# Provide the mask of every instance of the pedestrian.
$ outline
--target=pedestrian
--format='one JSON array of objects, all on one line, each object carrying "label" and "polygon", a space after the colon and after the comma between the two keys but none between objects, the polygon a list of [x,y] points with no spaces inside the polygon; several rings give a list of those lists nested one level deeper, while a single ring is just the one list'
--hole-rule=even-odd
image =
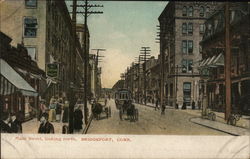
[{"label": "pedestrian", "polygon": [[44,99],[41,99],[40,102],[40,110],[39,119],[40,119],[42,114],[46,112],[48,108],[46,107],[45,103],[46,103]]},{"label": "pedestrian", "polygon": [[162,108],[161,115],[164,115],[165,113],[165,106],[166,105],[162,104]]},{"label": "pedestrian", "polygon": [[59,122],[61,121],[62,105],[62,102],[63,104],[62,99],[59,98],[56,103],[56,110],[55,108],[56,114],[56,121]]},{"label": "pedestrian", "polygon": [[10,121],[11,121],[9,113],[5,112],[1,113],[1,122],[0,120],[1,133],[12,133],[12,131],[10,125]]},{"label": "pedestrian", "polygon": [[158,108],[159,103],[159,99],[157,97],[156,101],[156,105],[155,110],[160,108]]},{"label": "pedestrian", "polygon": [[11,127],[12,133],[22,133],[22,122],[20,118],[20,116],[17,112],[17,116],[15,113],[12,113],[11,116]]},{"label": "pedestrian", "polygon": [[52,122],[54,122],[56,119],[56,111],[55,113],[56,105],[56,99],[52,97],[52,100],[50,100],[49,111],[49,116],[48,120]]},{"label": "pedestrian", "polygon": [[198,104],[198,108],[200,111],[201,107],[201,101],[199,99]]},{"label": "pedestrian", "polygon": [[192,108],[194,111],[195,107],[195,103],[193,99],[192,104]]},{"label": "pedestrian", "polygon": [[105,107],[107,104],[107,98],[105,96]]},{"label": "pedestrian", "polygon": [[183,108],[183,110],[186,109],[186,102],[183,102],[182,110]]},{"label": "pedestrian", "polygon": [[65,102],[63,106],[63,120],[62,118],[63,123],[67,123],[69,120],[69,103],[66,99]]},{"label": "pedestrian", "polygon": [[43,133],[48,134],[52,133],[53,135],[54,131],[54,127],[48,120],[48,113],[43,113],[40,120],[41,123],[38,130],[38,133]]},{"label": "pedestrian", "polygon": [[77,133],[78,132],[82,129],[83,121],[82,122],[83,116],[81,108],[80,110],[80,105],[78,104],[75,105],[74,116],[73,114],[74,120],[74,129]]}]

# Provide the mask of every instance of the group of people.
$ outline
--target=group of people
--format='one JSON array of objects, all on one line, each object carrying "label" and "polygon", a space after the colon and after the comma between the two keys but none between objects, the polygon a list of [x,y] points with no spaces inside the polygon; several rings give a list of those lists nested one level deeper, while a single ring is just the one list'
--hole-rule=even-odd
[{"label": "group of people", "polygon": [[16,113],[18,114],[13,113],[9,114],[11,113],[4,112],[2,113],[1,114],[1,122],[0,120],[1,133],[22,133],[22,123],[20,115],[20,112]]},{"label": "group of people", "polygon": [[[40,118],[43,113],[48,113],[48,121],[53,122],[58,121],[56,122],[60,122],[62,121],[64,123],[68,122],[69,104],[70,103],[66,100],[63,100],[63,98],[56,97],[52,96],[51,100],[50,98],[49,106],[47,108],[45,100],[41,100],[40,103]],[[63,115],[62,113],[63,111]],[[62,119],[61,117],[62,115]]]},{"label": "group of people", "polygon": [[[54,133],[54,127],[52,123],[50,123],[55,121],[59,122],[61,121],[62,108],[63,109],[63,113],[62,122],[64,123],[68,123],[69,119],[69,103],[66,99],[64,103],[61,98],[56,98],[52,97],[50,101],[49,109],[48,113],[45,111],[41,111],[40,124],[40,126],[38,130],[38,133]],[[74,107],[73,121],[74,125],[73,124],[74,130],[77,134],[78,133],[82,130],[83,120],[83,115],[82,111],[83,105],[79,98]],[[68,132],[67,128],[68,127],[64,125],[63,128],[63,133],[67,133]],[[43,102],[41,105],[41,108],[46,107]]]}]

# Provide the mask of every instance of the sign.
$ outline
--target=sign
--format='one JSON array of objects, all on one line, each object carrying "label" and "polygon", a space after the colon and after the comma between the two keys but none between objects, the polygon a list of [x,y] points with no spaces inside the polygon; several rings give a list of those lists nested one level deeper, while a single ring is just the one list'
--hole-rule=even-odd
[{"label": "sign", "polygon": [[46,75],[49,77],[53,78],[57,78],[58,76],[58,64],[54,63],[50,64],[47,64],[46,67]]}]

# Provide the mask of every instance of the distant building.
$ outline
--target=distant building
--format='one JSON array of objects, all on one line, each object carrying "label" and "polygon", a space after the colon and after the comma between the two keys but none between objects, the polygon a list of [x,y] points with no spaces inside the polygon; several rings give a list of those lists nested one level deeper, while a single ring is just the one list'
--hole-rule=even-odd
[{"label": "distant building", "polygon": [[[164,91],[164,100],[167,105],[182,105],[185,101],[189,106],[193,99],[197,103],[199,96],[199,87],[198,83],[200,79],[198,68],[199,60],[201,60],[201,51],[199,43],[202,39],[205,29],[204,23],[207,18],[211,12],[217,4],[217,2],[186,2],[171,1],[167,5],[161,14],[158,19],[160,23],[160,52],[161,62],[165,62],[164,68],[165,72]],[[165,57],[161,56],[165,53]]]},{"label": "distant building", "polygon": [[[224,13],[220,11],[215,11],[205,22],[206,29],[201,42],[202,50],[202,59],[199,65],[200,71],[202,76],[200,83],[201,95],[201,99],[204,107],[208,107],[214,110],[225,112],[225,74],[224,70],[225,64],[224,60],[225,52],[225,20]],[[241,111],[245,113],[250,113],[250,104],[248,99],[250,96],[250,52],[249,48],[250,42],[250,32],[249,21],[250,17],[249,8],[249,2],[238,2],[236,3],[230,3],[230,29],[231,57],[231,79],[232,83],[231,88],[232,92],[232,111]],[[217,10],[224,10],[224,5],[219,5]]]}]

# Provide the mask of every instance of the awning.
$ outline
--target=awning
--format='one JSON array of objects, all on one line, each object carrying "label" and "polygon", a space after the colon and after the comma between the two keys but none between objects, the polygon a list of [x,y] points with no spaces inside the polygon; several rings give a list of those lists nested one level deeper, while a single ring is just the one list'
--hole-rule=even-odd
[{"label": "awning", "polygon": [[[38,96],[38,94],[35,89],[30,86],[13,68],[5,61],[2,59],[0,59],[0,73],[3,77],[7,79],[7,82],[15,87],[15,89],[19,90],[23,95],[28,96]],[[1,83],[1,86],[7,86],[3,83]],[[5,95],[4,91],[3,94],[1,91],[1,94]]]},{"label": "awning", "polygon": [[224,55],[221,53],[220,53],[211,64],[213,66],[224,66]]}]

